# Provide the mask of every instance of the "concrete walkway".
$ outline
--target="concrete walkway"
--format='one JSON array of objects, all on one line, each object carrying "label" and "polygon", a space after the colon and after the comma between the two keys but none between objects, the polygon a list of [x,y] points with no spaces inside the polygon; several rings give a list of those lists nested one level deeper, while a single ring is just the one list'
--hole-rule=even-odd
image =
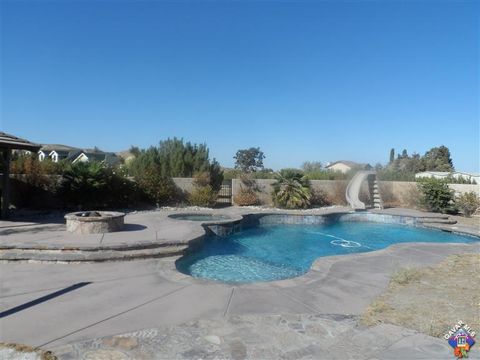
[{"label": "concrete walkway", "polygon": [[[317,260],[308,274],[298,278],[274,282],[235,286],[194,279],[176,272],[173,258],[123,262],[84,264],[32,263],[0,263],[0,341],[22,343],[56,351],[63,358],[148,358],[285,358],[289,359],[302,358],[402,359],[407,357],[413,359],[454,358],[445,341],[389,325],[372,328],[360,328],[356,319],[374,299],[384,291],[393,272],[405,266],[426,266],[437,263],[449,254],[480,252],[480,243],[467,244],[399,244],[380,251],[344,256],[325,257]],[[160,221],[157,213],[131,214],[128,219],[157,231],[162,229],[161,224],[176,224],[164,229],[166,234],[175,235],[174,227],[185,233],[199,229],[198,224],[165,219]],[[42,230],[37,234],[26,234],[30,242],[44,238]],[[472,348],[471,358],[479,355],[476,348]],[[49,229],[44,232],[50,235],[60,231]]]}]

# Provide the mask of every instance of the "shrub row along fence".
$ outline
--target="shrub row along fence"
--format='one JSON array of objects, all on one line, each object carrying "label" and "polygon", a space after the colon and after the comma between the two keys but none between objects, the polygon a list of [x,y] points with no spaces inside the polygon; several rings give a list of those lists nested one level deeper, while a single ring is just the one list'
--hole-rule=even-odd
[{"label": "shrub row along fence", "polygon": [[[35,192],[27,183],[26,177],[16,175],[12,182],[13,203],[20,207],[35,207],[39,205],[43,207],[63,207],[62,203],[55,195],[55,188],[61,177],[50,175],[52,186],[36,186]],[[418,206],[420,195],[416,182],[383,181],[379,182],[381,196],[386,207],[409,207],[414,208]],[[348,181],[342,180],[310,180],[314,200],[312,205],[316,206],[337,205],[346,205],[345,192]],[[258,201],[258,205],[273,205],[272,196],[274,179],[257,179],[252,181]],[[224,180],[216,203],[230,204],[234,203],[233,199],[241,190],[244,185],[240,179]],[[480,196],[480,185],[462,184],[447,184],[458,195],[464,193],[473,192]],[[192,193],[194,187],[193,178],[173,178],[176,187],[186,194]],[[360,199],[366,201],[370,200],[367,182],[365,182],[361,190]]]}]

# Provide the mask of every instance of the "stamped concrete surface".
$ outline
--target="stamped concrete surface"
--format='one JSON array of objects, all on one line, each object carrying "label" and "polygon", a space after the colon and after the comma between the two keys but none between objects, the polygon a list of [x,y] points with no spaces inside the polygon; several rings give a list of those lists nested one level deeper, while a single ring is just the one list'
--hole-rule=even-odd
[{"label": "stamped concrete surface", "polygon": [[[274,282],[235,286],[191,278],[176,271],[173,258],[120,262],[79,264],[7,262],[0,263],[0,342],[23,343],[55,351],[63,358],[158,358],[234,358],[389,359],[450,359],[453,355],[445,341],[391,325],[363,328],[358,325],[357,318],[374,299],[385,290],[392,274],[400,268],[408,266],[426,266],[434,264],[451,254],[480,252],[480,243],[467,244],[399,244],[376,252],[320,258],[314,264],[310,272],[298,278]],[[198,224],[163,218],[153,214],[132,214],[127,222],[146,226],[137,233],[155,231],[155,238],[170,239],[195,235],[202,231]],[[24,233],[31,242],[62,231],[49,229],[34,234]],[[110,241],[129,242],[128,233],[120,233]],[[471,358],[479,355],[474,346]]]}]

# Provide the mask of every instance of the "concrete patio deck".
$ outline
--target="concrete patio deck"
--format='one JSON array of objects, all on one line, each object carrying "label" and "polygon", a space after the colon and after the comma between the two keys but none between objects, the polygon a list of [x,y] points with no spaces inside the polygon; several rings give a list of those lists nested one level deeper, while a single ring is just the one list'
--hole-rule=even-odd
[{"label": "concrete patio deck", "polygon": [[[480,252],[480,243],[467,244],[401,244],[370,253],[319,258],[306,276],[275,282],[235,286],[192,278],[174,271],[174,257],[123,262],[69,264],[10,262],[0,263],[0,341],[23,343],[53,350],[63,358],[93,358],[101,356],[113,358],[244,358],[301,358],[404,359],[429,359],[454,358],[446,341],[390,325],[365,328],[358,325],[357,318],[374,299],[387,287],[390,277],[397,269],[408,266],[426,266],[437,263],[450,254]],[[24,244],[52,243],[92,245],[118,243],[149,239],[170,241],[198,235],[203,231],[198,223],[169,219],[166,212],[129,214],[126,223],[146,226],[139,230],[111,234],[107,237],[85,237],[85,242],[75,236],[63,234],[62,225],[27,225],[18,229],[33,227],[33,231],[2,233],[1,244],[18,240]],[[234,208],[220,211],[235,215],[247,210]],[[479,358],[480,350],[473,347],[470,358]],[[343,210],[334,208],[315,212],[319,213]],[[3,227],[0,231],[13,230],[13,227]]]}]

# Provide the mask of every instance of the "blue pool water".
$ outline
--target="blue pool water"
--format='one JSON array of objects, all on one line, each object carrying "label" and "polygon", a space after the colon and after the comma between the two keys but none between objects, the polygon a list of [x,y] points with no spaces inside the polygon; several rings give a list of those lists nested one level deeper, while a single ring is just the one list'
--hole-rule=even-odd
[{"label": "blue pool water", "polygon": [[392,244],[411,242],[466,243],[477,241],[474,237],[463,236],[439,231],[400,225],[363,222],[338,222],[333,224],[323,225],[264,225],[247,229],[227,237],[213,237],[207,238],[201,248],[177,260],[177,270],[196,277],[235,283],[246,283],[277,280],[295,277],[307,272],[318,257],[366,252],[385,248]]}]

